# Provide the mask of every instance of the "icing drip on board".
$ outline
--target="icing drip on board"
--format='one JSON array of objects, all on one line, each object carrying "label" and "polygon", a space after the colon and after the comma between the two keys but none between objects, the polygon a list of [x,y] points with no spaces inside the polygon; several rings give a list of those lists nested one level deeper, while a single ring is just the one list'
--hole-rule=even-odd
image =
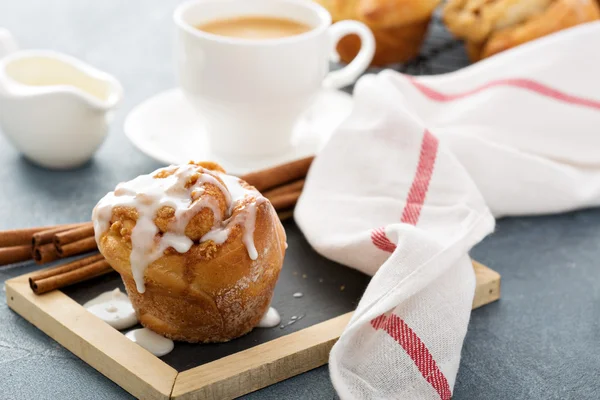
[{"label": "icing drip on board", "polygon": [[[243,234],[242,240],[248,251],[249,256],[253,261],[259,257],[254,242],[254,233],[257,209],[260,204],[269,201],[257,191],[243,186],[238,178],[215,171],[211,171],[193,164],[179,166],[172,166],[160,169],[149,175],[142,175],[128,182],[120,183],[113,192],[108,193],[95,207],[92,215],[97,243],[100,244],[101,235],[110,228],[113,209],[117,207],[129,207],[137,209],[138,217],[131,234],[132,251],[130,257],[131,270],[138,292],[145,293],[144,275],[148,265],[160,258],[168,247],[180,253],[186,253],[194,243],[185,233],[185,229],[192,218],[205,208],[212,210],[214,224],[212,229],[201,238],[200,242],[212,240],[218,245],[225,242],[234,226],[241,225]],[[154,222],[158,211],[164,207],[170,207],[175,210],[173,222],[169,224],[168,231],[160,235],[159,229]],[[223,193],[226,203],[226,215],[222,215],[218,200],[208,195],[202,196],[205,191],[204,184],[211,184]],[[235,208],[243,201],[247,202],[238,209]],[[198,178],[193,184],[188,185],[194,178]],[[232,216],[234,208],[237,212]]]},{"label": "icing drip on board", "polygon": [[257,327],[262,328],[268,328],[275,327],[280,324],[281,320],[280,314],[278,312],[275,308],[271,307],[270,307],[266,313],[264,315],[258,324]]},{"label": "icing drip on board", "polygon": [[116,329],[120,330],[129,328],[137,324],[138,321],[135,312],[127,295],[118,288],[113,289],[115,290],[105,292],[90,300],[83,305],[88,311],[109,324]]},{"label": "icing drip on board", "polygon": [[173,341],[158,334],[146,328],[131,330],[125,334],[126,337],[139,345],[154,355],[160,357],[165,355],[172,351],[174,347],[174,343]]}]

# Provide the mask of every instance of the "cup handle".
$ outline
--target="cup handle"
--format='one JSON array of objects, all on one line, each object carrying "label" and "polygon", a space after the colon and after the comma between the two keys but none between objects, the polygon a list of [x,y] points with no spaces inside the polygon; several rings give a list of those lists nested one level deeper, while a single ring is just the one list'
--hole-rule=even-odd
[{"label": "cup handle", "polygon": [[375,39],[370,29],[364,24],[358,21],[348,20],[344,20],[336,23],[329,27],[328,33],[332,47],[332,59],[337,61],[338,57],[336,49],[337,43],[345,36],[352,34],[358,35],[361,41],[361,47],[356,57],[346,66],[342,69],[330,72],[324,79],[323,84],[324,88],[338,89],[354,83],[369,66],[374,56],[375,50]]}]

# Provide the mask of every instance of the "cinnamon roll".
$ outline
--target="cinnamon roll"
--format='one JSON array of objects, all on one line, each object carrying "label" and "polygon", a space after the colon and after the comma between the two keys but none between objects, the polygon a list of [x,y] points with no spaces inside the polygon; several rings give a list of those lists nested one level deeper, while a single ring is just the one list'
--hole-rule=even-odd
[{"label": "cinnamon roll", "polygon": [[596,0],[449,0],[444,8],[443,19],[449,30],[457,37],[466,41],[469,56],[473,62],[516,46],[552,33],[583,23],[600,19],[600,7]]},{"label": "cinnamon roll", "polygon": [[254,328],[268,309],[284,258],[286,245],[285,231],[270,202],[254,188],[238,178],[227,175],[219,165],[212,163],[192,163],[185,165],[167,167],[118,185],[115,190],[100,200],[93,212],[95,235],[100,251],[115,270],[119,272],[125,284],[127,292],[142,325],[168,338],[191,342],[223,342],[245,334]]}]

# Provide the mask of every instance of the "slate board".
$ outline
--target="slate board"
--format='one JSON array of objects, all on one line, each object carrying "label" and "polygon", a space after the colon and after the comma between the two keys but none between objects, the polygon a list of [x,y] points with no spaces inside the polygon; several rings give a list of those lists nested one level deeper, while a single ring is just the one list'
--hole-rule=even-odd
[{"label": "slate board", "polygon": [[[370,279],[369,276],[326,259],[314,252],[294,222],[289,220],[284,222],[287,235],[288,246],[284,264],[275,291],[272,304],[280,313],[284,328],[257,328],[243,337],[224,343],[199,345],[177,342],[173,351],[160,359],[180,372],[207,363],[269,341],[341,315],[354,310]],[[119,275],[114,273],[61,290],[80,304],[84,303],[101,293],[119,287],[124,291],[124,287]],[[288,325],[293,315],[301,319]],[[294,298],[293,293],[303,293],[302,298]]]}]

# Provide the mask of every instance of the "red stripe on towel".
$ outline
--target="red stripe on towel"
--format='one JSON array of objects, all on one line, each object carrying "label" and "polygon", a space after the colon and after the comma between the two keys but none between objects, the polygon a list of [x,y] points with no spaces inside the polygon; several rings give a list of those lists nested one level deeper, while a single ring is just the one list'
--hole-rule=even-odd
[{"label": "red stripe on towel", "polygon": [[[370,322],[375,330],[383,329],[399,343],[416,365],[425,380],[431,384],[442,400],[451,400],[451,391],[447,379],[438,367],[430,352],[422,341],[410,327],[397,315],[391,313],[390,317],[381,314]],[[406,204],[402,213],[401,222],[413,225],[417,224],[420,217],[422,207],[425,201],[438,153],[438,140],[429,131],[425,131],[422,142],[419,159],[414,178],[408,193]],[[385,226],[371,231],[371,240],[377,248],[391,253],[396,249],[396,245],[389,240],[385,233]]]},{"label": "red stripe on towel", "polygon": [[411,84],[427,97],[432,100],[440,102],[449,102],[465,98],[479,93],[487,89],[504,86],[514,87],[527,90],[552,99],[569,104],[591,108],[596,110],[600,110],[600,101],[576,96],[557,90],[546,85],[530,79],[518,78],[501,79],[492,81],[473,89],[458,93],[449,94],[438,91],[420,82],[416,79],[410,76],[405,75]]},{"label": "red stripe on towel", "polygon": [[[402,212],[401,222],[413,225],[417,224],[428,190],[434,167],[438,149],[438,140],[429,131],[425,131],[422,142],[419,159],[415,175],[408,194],[406,204]],[[385,226],[371,231],[371,237],[372,243],[378,248],[384,251],[392,253],[396,248],[396,244],[390,241],[385,232]]]},{"label": "red stripe on towel", "polygon": [[423,137],[418,165],[407,199],[405,207],[402,215],[401,222],[413,225],[416,225],[419,219],[421,210],[427,194],[435,163],[438,147],[438,140],[430,132],[426,130]]},{"label": "red stripe on towel", "polygon": [[382,315],[372,320],[371,323],[375,330],[381,329],[388,333],[406,352],[414,362],[424,378],[429,382],[439,395],[442,400],[451,400],[451,391],[448,381],[437,365],[431,354],[425,345],[415,333],[401,318],[394,314],[388,316]]},{"label": "red stripe on towel", "polygon": [[391,253],[396,249],[396,245],[390,241],[387,237],[385,233],[385,227],[380,228],[376,229],[371,232],[371,239],[374,245],[378,248],[384,251]]}]

